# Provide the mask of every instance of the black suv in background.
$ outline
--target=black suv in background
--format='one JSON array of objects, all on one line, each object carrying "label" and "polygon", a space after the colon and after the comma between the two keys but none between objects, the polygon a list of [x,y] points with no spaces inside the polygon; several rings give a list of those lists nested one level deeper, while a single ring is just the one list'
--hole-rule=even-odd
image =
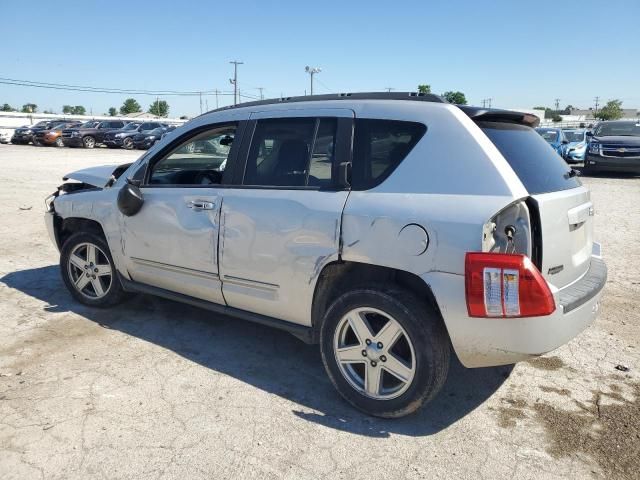
[{"label": "black suv in background", "polygon": [[640,120],[618,120],[602,122],[597,125],[592,132],[586,132],[589,140],[583,171],[586,174],[597,171],[608,171],[640,174]]},{"label": "black suv in background", "polygon": [[158,141],[163,137],[163,135],[168,129],[164,127],[160,127],[152,130],[138,133],[133,137],[134,148],[139,149],[146,150],[150,148]]},{"label": "black suv in background", "polygon": [[[101,121],[97,125],[93,122],[88,122],[77,128],[69,129],[64,130],[62,134],[64,145],[68,147],[76,147],[93,148],[97,145],[103,143],[104,137],[106,133],[115,130],[122,129],[128,122],[120,120]],[[94,123],[92,126],[88,124]]]},{"label": "black suv in background", "polygon": [[31,126],[27,126],[16,129],[11,139],[11,143],[26,145],[32,142],[34,135],[41,131],[52,129],[61,124],[67,123],[69,120],[53,120],[51,121],[41,121]]},{"label": "black suv in background", "polygon": [[134,148],[133,137],[140,133],[145,133],[158,128],[165,128],[164,124],[157,122],[146,122],[140,123],[130,124],[121,129],[109,132],[105,134],[103,142],[108,148],[117,148],[121,147],[126,149],[130,149]]}]

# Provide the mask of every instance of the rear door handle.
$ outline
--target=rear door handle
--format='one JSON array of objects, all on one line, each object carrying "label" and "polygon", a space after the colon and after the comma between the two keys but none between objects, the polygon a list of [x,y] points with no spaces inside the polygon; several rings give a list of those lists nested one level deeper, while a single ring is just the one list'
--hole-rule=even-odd
[{"label": "rear door handle", "polygon": [[188,208],[192,208],[195,211],[210,210],[214,210],[215,208],[215,203],[206,201],[198,200],[188,201],[187,206]]}]

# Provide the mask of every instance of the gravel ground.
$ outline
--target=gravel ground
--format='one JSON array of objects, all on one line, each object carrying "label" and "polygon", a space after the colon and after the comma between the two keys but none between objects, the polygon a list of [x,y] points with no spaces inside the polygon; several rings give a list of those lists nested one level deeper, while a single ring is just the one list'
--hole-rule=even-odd
[{"label": "gravel ground", "polygon": [[[595,233],[609,267],[609,278],[599,320],[571,343],[544,357],[512,367],[465,369],[454,362],[446,386],[437,399],[415,416],[388,422],[360,415],[341,400],[325,376],[317,347],[305,345],[286,333],[226,318],[169,301],[139,296],[113,310],[92,310],[73,302],[64,288],[58,272],[58,253],[49,241],[43,223],[43,198],[58,186],[63,174],[86,166],[123,163],[137,158],[137,152],[63,149],[0,145],[0,479],[136,478],[399,478],[638,479],[640,466],[640,178],[585,178],[596,206]],[[628,373],[615,369],[618,364],[630,367]]]}]

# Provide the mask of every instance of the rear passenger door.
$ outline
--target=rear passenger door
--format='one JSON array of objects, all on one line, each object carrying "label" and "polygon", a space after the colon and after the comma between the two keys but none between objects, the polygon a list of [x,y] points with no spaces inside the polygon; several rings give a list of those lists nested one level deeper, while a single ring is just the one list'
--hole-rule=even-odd
[{"label": "rear passenger door", "polygon": [[311,308],[316,280],[325,265],[338,259],[341,215],[349,190],[337,182],[338,163],[350,161],[350,147],[354,113],[347,109],[316,109],[261,112],[254,112],[250,118],[239,154],[244,161],[234,173],[234,185],[225,189],[221,215],[221,247],[220,270],[224,297],[229,306],[305,325],[311,324]]}]

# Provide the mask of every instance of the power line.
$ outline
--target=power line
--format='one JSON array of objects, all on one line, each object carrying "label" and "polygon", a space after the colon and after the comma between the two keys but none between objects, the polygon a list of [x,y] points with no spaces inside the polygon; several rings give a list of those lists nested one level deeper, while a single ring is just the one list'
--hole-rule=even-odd
[{"label": "power line", "polygon": [[90,93],[124,94],[139,95],[162,96],[188,96],[215,95],[216,91],[220,95],[233,95],[233,92],[226,92],[217,90],[189,91],[163,90],[122,89],[117,88],[84,86],[69,84],[34,81],[0,77],[0,84],[28,87],[70,91],[78,91]]}]

